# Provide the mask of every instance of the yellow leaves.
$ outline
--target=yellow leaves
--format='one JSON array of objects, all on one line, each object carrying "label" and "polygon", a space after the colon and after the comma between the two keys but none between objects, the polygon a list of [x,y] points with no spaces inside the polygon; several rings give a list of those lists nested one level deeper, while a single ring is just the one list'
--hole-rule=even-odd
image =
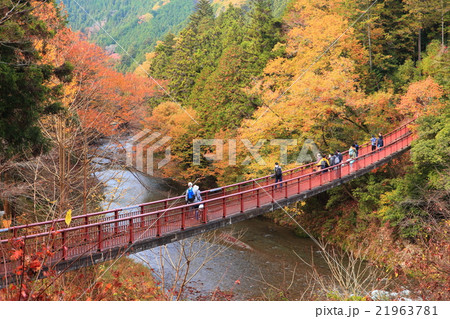
[{"label": "yellow leaves", "polygon": [[2,228],[9,228],[11,226],[11,222],[13,221],[9,220],[5,220],[7,219],[3,220],[2,221]]},{"label": "yellow leaves", "polygon": [[72,211],[70,208],[66,213],[65,220],[65,224],[66,222],[67,226],[70,226],[70,224],[72,220]]},{"label": "yellow leaves", "polygon": [[152,116],[145,120],[145,126],[157,130],[161,133],[169,136],[175,139],[187,133],[190,126],[194,123],[191,118],[197,118],[196,111],[190,108],[182,108],[182,106],[173,102],[164,102],[153,109]]}]

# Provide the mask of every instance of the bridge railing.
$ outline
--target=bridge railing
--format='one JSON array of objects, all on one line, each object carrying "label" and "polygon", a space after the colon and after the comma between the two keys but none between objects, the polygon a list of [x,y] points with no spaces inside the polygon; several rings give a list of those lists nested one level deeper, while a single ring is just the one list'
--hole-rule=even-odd
[{"label": "bridge railing", "polygon": [[[58,230],[50,230],[0,241],[0,251],[4,256],[13,249],[15,243],[21,242],[24,250],[29,253],[40,251],[44,248],[52,252],[47,258],[47,264],[53,264],[63,260],[72,260],[98,252],[107,251],[113,248],[125,248],[134,243],[197,226],[212,221],[217,220],[263,206],[311,190],[349,175],[409,146],[413,138],[411,133],[407,133],[381,149],[361,155],[353,161],[347,161],[326,169],[291,178],[279,183],[272,183],[263,185],[256,182],[255,188],[203,201],[204,209],[199,211],[195,208],[199,203],[166,208],[157,211],[147,212],[139,206],[129,209],[129,216],[119,216],[114,220],[101,220],[95,223],[80,225]],[[3,258],[3,266],[0,261],[0,272],[8,273],[20,266],[19,261],[11,261],[5,262],[6,258]],[[196,211],[198,211],[198,219],[196,219]]]},{"label": "bridge railing", "polygon": [[[144,213],[160,211],[172,207],[181,206],[185,204],[184,195],[141,204],[134,206],[75,216],[72,218],[71,227],[93,224],[103,221],[111,221],[119,218],[140,215]],[[203,199],[207,200],[221,197],[235,193],[258,188],[264,185],[270,185],[273,181],[273,174],[262,177],[225,186],[212,190],[206,190],[201,192]],[[5,232],[0,233],[0,239],[5,239],[68,228],[63,218],[42,222],[11,227]],[[316,161],[283,172],[283,179],[291,179],[295,177],[311,173],[315,170]],[[386,146],[392,143],[402,136],[409,132],[408,125],[413,121],[408,122],[384,136],[384,142]],[[360,145],[359,156],[367,154],[371,152],[371,146],[369,142]],[[344,162],[348,160],[348,151],[342,152]]]}]

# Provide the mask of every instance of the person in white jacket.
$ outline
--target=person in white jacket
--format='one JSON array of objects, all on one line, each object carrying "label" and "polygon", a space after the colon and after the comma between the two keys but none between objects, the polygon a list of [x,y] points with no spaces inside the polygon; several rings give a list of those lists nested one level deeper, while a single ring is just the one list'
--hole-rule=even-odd
[{"label": "person in white jacket", "polygon": [[[194,203],[197,203],[202,201],[201,193],[198,185],[194,185],[193,187],[194,197]],[[199,205],[195,205],[193,206],[195,210],[195,216],[198,221],[199,217],[199,209],[200,203]]]}]

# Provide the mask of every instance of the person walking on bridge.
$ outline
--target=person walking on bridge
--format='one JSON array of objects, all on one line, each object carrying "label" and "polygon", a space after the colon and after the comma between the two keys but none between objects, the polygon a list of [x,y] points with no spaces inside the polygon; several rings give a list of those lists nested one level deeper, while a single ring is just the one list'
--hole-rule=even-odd
[{"label": "person walking on bridge", "polygon": [[193,185],[192,182],[189,182],[188,185],[188,189],[186,190],[185,201],[186,199],[186,204],[189,204],[194,202],[195,197],[193,189]]},{"label": "person walking on bridge", "polygon": [[338,161],[335,161],[335,165],[341,163],[342,163],[343,159],[343,155],[342,154],[338,149],[335,153],[336,157],[337,155]]},{"label": "person walking on bridge", "polygon": [[377,142],[377,148],[382,148],[384,145],[383,137],[381,133],[379,133],[379,136]]},{"label": "person walking on bridge", "polygon": [[316,165],[316,166],[321,167],[319,168],[325,172],[326,170],[330,165],[329,161],[324,157],[320,154],[317,154],[318,161]]},{"label": "person walking on bridge", "polygon": [[356,141],[353,145],[355,149],[356,157],[360,156],[359,155],[359,149],[360,147]]},{"label": "person walking on bridge", "polygon": [[347,162],[349,162],[350,166],[350,170],[352,169],[353,163],[354,163],[357,156],[355,145],[353,145],[355,144],[351,145],[348,152],[349,156]]},{"label": "person walking on bridge", "polygon": [[[280,167],[277,161],[275,164],[274,171],[275,183],[283,182],[282,181],[282,170],[281,165]],[[275,187],[276,190],[278,185],[278,184],[276,184]],[[283,186],[281,183],[280,188],[284,187]]]},{"label": "person walking on bridge", "polygon": [[377,137],[376,139],[375,135],[372,135],[372,137],[370,141],[371,143],[371,148],[372,146],[371,150],[373,151],[376,150],[377,141]]},{"label": "person walking on bridge", "polygon": [[[193,186],[194,198],[194,203],[198,203],[202,201],[201,193],[199,187],[200,186],[195,185]],[[193,207],[195,210],[195,217],[198,221],[199,217],[199,210],[200,204],[198,205],[194,205]]]}]

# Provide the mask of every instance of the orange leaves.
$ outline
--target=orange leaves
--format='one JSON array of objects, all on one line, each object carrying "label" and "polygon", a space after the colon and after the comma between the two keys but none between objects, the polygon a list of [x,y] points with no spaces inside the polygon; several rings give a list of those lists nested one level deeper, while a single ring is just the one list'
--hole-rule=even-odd
[{"label": "orange leaves", "polygon": [[35,272],[39,270],[40,270],[41,266],[41,262],[38,260],[34,260],[30,262],[29,265],[28,265],[31,270]]},{"label": "orange leaves", "polygon": [[188,132],[190,126],[193,122],[191,117],[196,118],[196,113],[193,109],[189,108],[182,108],[182,106],[173,102],[164,102],[159,105],[153,109],[151,117],[146,118],[146,122],[152,129],[156,129],[160,132],[170,136],[175,139],[183,135]]},{"label": "orange leaves", "polygon": [[154,95],[155,85],[150,79],[133,74],[123,74],[114,70],[114,59],[101,48],[82,38],[81,34],[74,32],[62,24],[53,3],[38,5],[33,14],[43,19],[51,30],[55,32],[55,36],[48,42],[36,41],[35,45],[42,55],[42,61],[59,66],[68,63],[74,67],[71,77],[67,78],[62,82],[55,77],[48,85],[52,87],[59,85],[63,86],[62,90],[63,94],[62,101],[65,107],[70,110],[72,114],[77,113],[80,118],[80,123],[83,128],[96,131],[102,135],[108,136],[117,132],[117,128],[138,123],[143,117],[146,111],[148,98]]},{"label": "orange leaves", "polygon": [[16,249],[16,251],[15,249],[10,257],[11,260],[13,261],[17,260],[23,256],[23,250],[21,249]]},{"label": "orange leaves", "polygon": [[433,78],[429,77],[427,79],[415,82],[410,85],[406,94],[402,97],[400,102],[397,106],[397,110],[406,116],[438,115],[444,105],[440,100],[443,95],[443,90],[441,86],[435,82]]}]

